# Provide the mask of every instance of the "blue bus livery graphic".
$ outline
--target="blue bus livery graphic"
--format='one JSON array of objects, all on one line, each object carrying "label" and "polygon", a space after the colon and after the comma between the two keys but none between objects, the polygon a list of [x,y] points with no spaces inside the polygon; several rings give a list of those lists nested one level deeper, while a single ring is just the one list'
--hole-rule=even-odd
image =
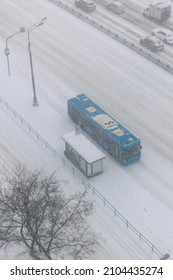
[{"label": "blue bus livery graphic", "polygon": [[130,132],[122,125],[118,122],[111,116],[101,108],[97,105],[84,94],[80,94],[75,97],[68,100],[68,113],[71,119],[88,135],[94,140],[115,159],[123,165],[125,166],[133,163],[139,160],[141,155],[141,144],[140,139]]}]

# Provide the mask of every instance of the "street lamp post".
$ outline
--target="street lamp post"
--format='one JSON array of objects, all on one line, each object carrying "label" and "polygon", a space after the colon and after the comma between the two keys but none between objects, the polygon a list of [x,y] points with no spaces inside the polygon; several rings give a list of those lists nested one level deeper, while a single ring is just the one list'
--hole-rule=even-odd
[{"label": "street lamp post", "polygon": [[9,77],[10,75],[10,68],[9,57],[10,51],[8,47],[8,40],[14,36],[20,33],[21,33],[25,32],[25,28],[23,26],[22,28],[21,26],[20,31],[17,32],[10,36],[6,38],[6,47],[4,51],[5,51],[5,54],[7,58],[8,73]]},{"label": "street lamp post", "polygon": [[34,76],[33,63],[32,58],[31,45],[30,36],[30,32],[36,28],[44,24],[44,22],[46,19],[46,17],[44,18],[27,29],[28,39],[28,48],[30,61],[31,73],[32,84],[33,90],[33,106],[38,106],[38,103],[36,94],[35,81]]}]

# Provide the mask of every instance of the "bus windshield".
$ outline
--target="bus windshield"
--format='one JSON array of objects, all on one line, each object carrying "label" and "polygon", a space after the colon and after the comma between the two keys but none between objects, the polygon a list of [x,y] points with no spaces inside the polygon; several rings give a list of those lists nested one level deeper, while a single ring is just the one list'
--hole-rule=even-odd
[{"label": "bus windshield", "polygon": [[129,149],[125,149],[122,154],[122,157],[125,159],[132,157],[135,155],[140,153],[141,147],[140,146],[136,146],[134,147]]}]

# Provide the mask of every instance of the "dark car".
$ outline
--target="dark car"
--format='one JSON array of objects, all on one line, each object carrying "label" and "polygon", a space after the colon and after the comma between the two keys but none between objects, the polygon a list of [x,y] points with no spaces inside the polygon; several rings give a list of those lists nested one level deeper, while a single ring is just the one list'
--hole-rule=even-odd
[{"label": "dark car", "polygon": [[75,2],[75,6],[87,12],[91,12],[95,10],[96,8],[96,7],[95,3],[91,0],[76,0]]},{"label": "dark car", "polygon": [[147,36],[149,37],[141,38],[140,40],[140,44],[145,47],[151,50],[152,51],[158,51],[163,49],[164,47],[164,43],[160,40],[154,36]]}]

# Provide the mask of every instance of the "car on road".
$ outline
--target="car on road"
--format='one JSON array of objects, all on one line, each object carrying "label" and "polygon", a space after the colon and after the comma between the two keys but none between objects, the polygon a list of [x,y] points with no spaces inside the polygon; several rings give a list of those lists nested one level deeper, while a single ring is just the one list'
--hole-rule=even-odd
[{"label": "car on road", "polygon": [[115,13],[116,14],[120,14],[125,12],[125,6],[121,3],[117,1],[109,0],[110,1],[106,1],[106,8],[111,11]]},{"label": "car on road", "polygon": [[158,38],[164,42],[164,43],[173,44],[173,32],[168,29],[164,28],[156,28],[152,30],[152,35],[156,36]]},{"label": "car on road", "polygon": [[95,11],[96,7],[96,6],[94,2],[95,1],[89,0],[75,0],[75,6],[85,11],[86,12],[90,12]]},{"label": "car on road", "polygon": [[144,38],[142,38],[140,40],[140,44],[145,47],[151,50],[152,51],[159,51],[163,49],[164,47],[164,45],[163,41],[162,41],[159,39],[152,35]]}]

